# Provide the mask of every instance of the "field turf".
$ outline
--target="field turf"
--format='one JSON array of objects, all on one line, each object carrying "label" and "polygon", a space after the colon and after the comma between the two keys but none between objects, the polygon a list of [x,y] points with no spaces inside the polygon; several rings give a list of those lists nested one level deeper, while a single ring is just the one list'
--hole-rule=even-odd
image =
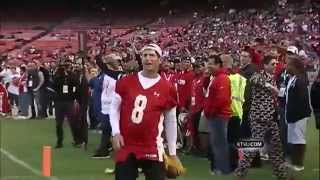
[{"label": "field turf", "polygon": [[[15,120],[2,118],[0,122],[1,151],[0,154],[0,179],[3,180],[111,180],[115,178],[111,175],[105,175],[104,171],[106,167],[113,168],[113,162],[111,159],[103,160],[96,160],[90,158],[94,151],[100,139],[100,135],[95,133],[89,132],[89,141],[88,150],[74,148],[71,144],[72,141],[68,125],[69,124],[65,123],[65,135],[64,148],[57,150],[53,148],[52,157],[52,177],[49,178],[41,177],[42,147],[46,145],[54,146],[56,140],[55,133],[55,123],[53,119],[41,120]],[[296,174],[296,180],[315,180],[319,179],[319,131],[315,129],[314,120],[310,120],[308,124],[307,139],[307,152],[305,162],[305,171],[300,174]],[[177,178],[181,180],[228,180],[235,179],[233,175],[225,176],[212,176],[208,169],[209,165],[207,160],[181,154],[180,157],[187,170],[187,175]],[[259,169],[250,169],[247,180],[271,180],[276,178],[272,177],[271,164],[264,164],[264,167]],[[139,180],[144,179],[144,177],[140,177]]]}]

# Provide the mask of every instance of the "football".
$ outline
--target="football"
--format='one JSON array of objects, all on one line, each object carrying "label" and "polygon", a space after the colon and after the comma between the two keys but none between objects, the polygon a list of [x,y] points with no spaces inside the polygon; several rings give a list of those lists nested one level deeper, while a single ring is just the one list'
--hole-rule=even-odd
[{"label": "football", "polygon": [[180,174],[178,172],[176,167],[172,166],[168,166],[166,169],[166,174],[167,178],[175,178],[179,176]]},{"label": "football", "polygon": [[180,161],[172,158],[166,155],[164,155],[164,163],[166,172],[166,176],[169,178],[175,178],[186,173],[186,169],[183,166]]}]

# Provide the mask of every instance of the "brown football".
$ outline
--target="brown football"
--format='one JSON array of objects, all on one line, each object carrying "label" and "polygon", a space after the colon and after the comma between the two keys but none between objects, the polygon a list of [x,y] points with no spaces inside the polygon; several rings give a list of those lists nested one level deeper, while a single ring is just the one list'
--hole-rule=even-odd
[{"label": "brown football", "polygon": [[179,176],[179,175],[176,168],[172,166],[168,166],[168,168],[166,170],[166,176],[169,178],[175,178]]}]

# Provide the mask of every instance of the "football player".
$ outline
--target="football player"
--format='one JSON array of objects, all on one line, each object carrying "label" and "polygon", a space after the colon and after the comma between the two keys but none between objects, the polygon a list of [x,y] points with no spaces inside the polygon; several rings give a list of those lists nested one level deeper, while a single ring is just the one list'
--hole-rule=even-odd
[{"label": "football player", "polygon": [[[165,157],[166,162],[172,162],[177,165],[176,172],[177,175],[181,174],[184,170],[176,154],[177,125],[176,116],[177,94],[173,85],[161,77],[158,73],[161,61],[162,51],[158,45],[154,44],[149,44],[142,48],[142,60],[143,70],[137,73],[128,75],[116,82],[115,94],[113,96],[110,112],[110,120],[112,129],[113,141],[113,147],[116,152],[115,159],[116,163],[115,176],[115,180],[135,180],[138,176],[138,168],[141,168],[147,180],[164,180],[166,176],[165,166],[163,162]],[[165,156],[162,135],[163,130],[165,130],[168,149],[168,156]]]}]

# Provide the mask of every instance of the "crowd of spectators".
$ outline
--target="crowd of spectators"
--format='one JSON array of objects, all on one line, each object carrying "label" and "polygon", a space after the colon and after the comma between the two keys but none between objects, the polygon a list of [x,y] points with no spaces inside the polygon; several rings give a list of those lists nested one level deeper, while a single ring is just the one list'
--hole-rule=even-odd
[{"label": "crowd of spectators", "polygon": [[[155,43],[160,45],[163,53],[160,73],[162,77],[171,82],[177,87],[179,103],[178,108],[181,134],[179,144],[184,144],[185,152],[203,156],[209,155],[211,162],[211,171],[215,174],[227,174],[234,170],[239,177],[244,177],[256,153],[243,153],[247,156],[238,163],[237,150],[233,145],[229,150],[229,145],[244,137],[252,136],[264,140],[265,136],[271,137],[269,152],[270,159],[276,168],[275,172],[278,177],[286,177],[283,154],[288,143],[292,144],[291,153],[286,154],[291,161],[293,170],[302,171],[305,148],[306,119],[311,116],[307,88],[309,84],[307,71],[319,71],[320,49],[319,8],[309,6],[298,8],[297,4],[283,4],[272,9],[222,10],[206,13],[196,12],[188,25],[175,27],[166,27],[166,19],[175,15],[162,16],[157,28],[145,26],[130,29],[122,34],[112,35],[112,26],[87,30],[87,51],[74,52],[72,46],[50,51],[35,47],[25,49],[16,54],[3,55],[1,63],[0,109],[1,114],[18,119],[44,119],[55,113],[57,124],[57,148],[62,148],[63,133],[62,126],[64,115],[69,118],[75,147],[87,146],[88,139],[87,110],[89,115],[89,129],[99,129],[99,103],[101,107],[102,79],[105,67],[127,74],[141,71],[141,61],[139,51],[146,44]],[[241,88],[228,83],[231,74],[238,74],[246,79],[248,86],[242,89],[243,93],[240,99],[241,113],[234,109],[230,110],[234,91],[232,88]],[[109,145],[104,145],[93,157],[109,156]],[[319,72],[315,77],[312,97],[318,97]],[[316,116],[317,128],[319,128],[319,108],[315,100],[311,99]],[[228,126],[228,122],[231,117],[236,119],[235,127]],[[236,132],[241,128],[245,132],[231,134],[226,130],[231,128]],[[219,92],[218,85],[222,85],[231,91]],[[295,114],[291,108],[305,109],[299,114]],[[261,101],[267,101],[268,111],[260,105]],[[56,104],[64,104],[68,109],[57,109]],[[280,125],[274,121],[278,112]],[[227,152],[231,153],[222,157],[219,152]],[[203,119],[208,119],[209,124],[204,125]],[[208,132],[210,141],[204,140]],[[267,98],[260,100],[261,96],[267,94]],[[80,118],[78,126],[74,120]],[[225,162],[224,159],[230,159],[230,164]],[[272,135],[265,135],[270,129]],[[217,91],[220,96],[210,93]],[[220,98],[227,97],[228,102]],[[217,136],[226,138],[217,140]],[[62,80],[68,85],[61,85]],[[278,94],[278,98],[274,98],[274,94]],[[304,93],[298,93],[302,88]],[[58,91],[64,91],[59,96]],[[207,146],[211,146],[209,153]],[[208,90],[204,94],[203,89]],[[215,131],[218,129],[227,131]]]}]

